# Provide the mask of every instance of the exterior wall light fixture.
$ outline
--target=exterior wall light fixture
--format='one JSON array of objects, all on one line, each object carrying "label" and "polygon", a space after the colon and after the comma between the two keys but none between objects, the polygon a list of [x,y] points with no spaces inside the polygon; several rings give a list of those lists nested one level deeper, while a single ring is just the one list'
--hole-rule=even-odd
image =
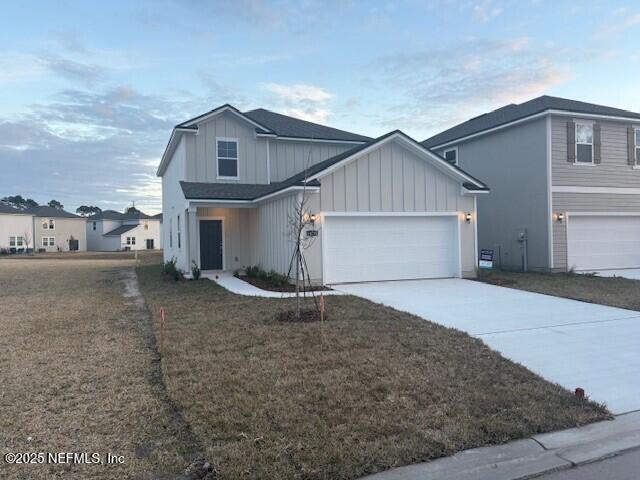
[{"label": "exterior wall light fixture", "polygon": [[556,214],[556,220],[557,222],[562,223],[564,220],[564,213],[562,212],[560,212]]},{"label": "exterior wall light fixture", "polygon": [[471,223],[472,215],[471,213],[466,213],[465,215],[465,219],[466,223]]}]

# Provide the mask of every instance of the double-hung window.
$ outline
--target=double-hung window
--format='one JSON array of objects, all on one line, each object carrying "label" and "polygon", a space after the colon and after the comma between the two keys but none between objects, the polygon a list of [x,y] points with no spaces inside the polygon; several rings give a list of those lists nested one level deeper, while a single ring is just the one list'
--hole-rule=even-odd
[{"label": "double-hung window", "polygon": [[15,251],[16,252],[24,251],[25,247],[24,237],[23,236],[19,236],[15,235],[17,236],[10,236],[9,239],[9,248]]},{"label": "double-hung window", "polygon": [[238,179],[238,139],[218,138],[216,140],[217,170],[217,177],[223,179]]},{"label": "double-hung window", "polygon": [[98,222],[94,221],[92,223],[92,229],[95,231],[97,228],[97,223]]},{"label": "double-hung window", "polygon": [[54,247],[55,245],[55,237],[42,237],[41,242],[42,240],[42,247]]},{"label": "double-hung window", "polygon": [[53,219],[43,219],[42,224],[43,231],[44,230],[54,230],[55,228],[55,220]]},{"label": "double-hung window", "polygon": [[453,165],[457,165],[458,163],[458,150],[457,148],[453,148],[444,151],[444,157],[446,161]]},{"label": "double-hung window", "polygon": [[126,237],[126,245],[131,246],[136,244],[136,237]]},{"label": "double-hung window", "polygon": [[593,124],[585,123],[576,123],[576,153],[575,162],[582,164],[594,164],[594,145]]}]

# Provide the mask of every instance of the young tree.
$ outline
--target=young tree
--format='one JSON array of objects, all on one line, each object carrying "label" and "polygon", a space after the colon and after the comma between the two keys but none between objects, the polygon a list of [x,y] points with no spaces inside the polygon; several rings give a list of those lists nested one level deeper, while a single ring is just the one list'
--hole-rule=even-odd
[{"label": "young tree", "polygon": [[25,230],[22,236],[23,236],[23,240],[25,244],[25,253],[27,253],[29,249],[29,246],[32,240],[30,232]]}]

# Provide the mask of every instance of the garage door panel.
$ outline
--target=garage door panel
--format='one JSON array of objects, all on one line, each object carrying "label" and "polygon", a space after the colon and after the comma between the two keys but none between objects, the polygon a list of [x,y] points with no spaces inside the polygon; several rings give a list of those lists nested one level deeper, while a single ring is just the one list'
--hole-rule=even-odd
[{"label": "garage door panel", "polygon": [[567,242],[568,266],[580,271],[591,270],[626,268],[640,268],[640,216],[598,216],[571,216],[568,223]]},{"label": "garage door panel", "polygon": [[336,217],[326,216],[323,234],[325,261],[325,282],[332,283],[389,280],[420,278],[439,278],[457,276],[459,267],[458,257],[459,253],[457,225],[457,217],[452,216],[440,217],[414,216],[356,216]]}]

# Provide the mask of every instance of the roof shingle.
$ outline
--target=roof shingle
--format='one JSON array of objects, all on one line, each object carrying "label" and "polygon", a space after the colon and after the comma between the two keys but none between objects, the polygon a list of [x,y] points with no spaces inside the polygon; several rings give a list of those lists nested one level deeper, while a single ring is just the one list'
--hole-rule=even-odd
[{"label": "roof shingle", "polygon": [[634,118],[640,119],[640,114],[621,109],[599,105],[557,97],[547,96],[542,96],[520,104],[510,104],[488,113],[473,118],[429,138],[421,142],[425,147],[430,148],[446,143],[518,120],[549,110],[559,110],[579,113]]}]

